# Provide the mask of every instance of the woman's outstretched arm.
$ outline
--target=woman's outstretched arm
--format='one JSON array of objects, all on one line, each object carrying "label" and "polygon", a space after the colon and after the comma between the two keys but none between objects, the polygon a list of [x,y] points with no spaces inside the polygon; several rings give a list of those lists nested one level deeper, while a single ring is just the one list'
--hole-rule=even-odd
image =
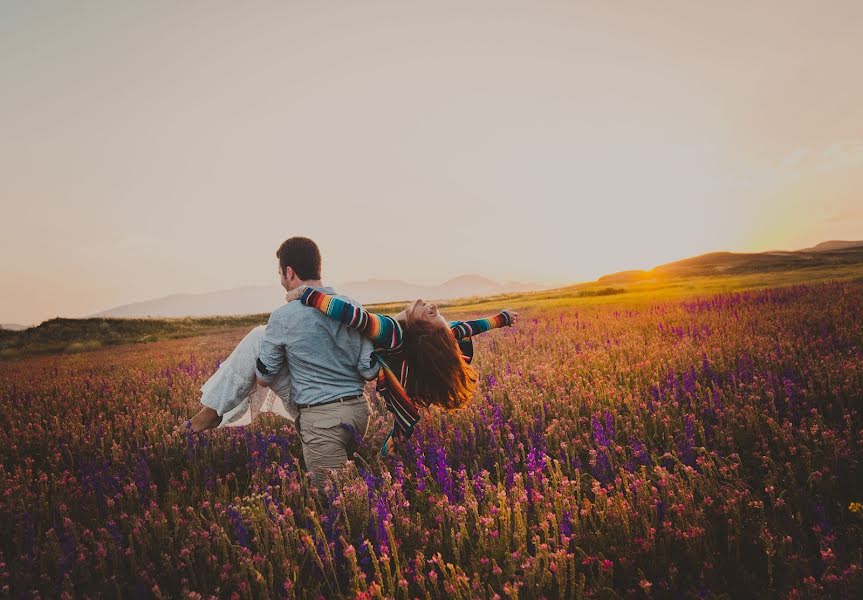
[{"label": "woman's outstretched arm", "polygon": [[466,338],[497,328],[508,326],[512,326],[517,318],[519,313],[507,310],[504,310],[496,315],[482,319],[467,321],[458,321],[450,322],[451,331],[456,339],[459,340]]},{"label": "woman's outstretched arm", "polygon": [[348,327],[355,329],[372,341],[377,349],[395,349],[402,345],[403,333],[401,326],[397,320],[389,316],[368,312],[363,308],[352,304],[314,288],[307,287],[298,295],[298,300],[305,305],[316,308],[331,318],[339,321]]}]

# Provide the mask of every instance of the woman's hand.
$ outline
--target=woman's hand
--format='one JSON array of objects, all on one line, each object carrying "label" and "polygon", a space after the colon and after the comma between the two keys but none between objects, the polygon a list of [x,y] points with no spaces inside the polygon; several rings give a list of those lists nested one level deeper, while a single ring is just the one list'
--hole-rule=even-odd
[{"label": "woman's hand", "polygon": [[514,326],[517,320],[518,316],[519,313],[508,309],[505,309],[504,313],[505,312],[510,316],[510,320],[511,320],[510,326]]},{"label": "woman's hand", "polygon": [[288,292],[285,297],[286,302],[288,303],[295,300],[298,300],[302,294],[309,287],[305,285],[301,285],[296,288]]}]

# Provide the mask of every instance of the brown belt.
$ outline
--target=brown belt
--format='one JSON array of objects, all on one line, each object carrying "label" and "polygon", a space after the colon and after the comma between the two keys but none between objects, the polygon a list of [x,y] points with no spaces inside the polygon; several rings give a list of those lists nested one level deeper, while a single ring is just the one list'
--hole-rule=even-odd
[{"label": "brown belt", "polygon": [[339,398],[323,402],[309,405],[297,405],[299,410],[318,407],[336,403],[342,403],[353,400],[358,399],[362,397],[361,395],[353,395]]}]

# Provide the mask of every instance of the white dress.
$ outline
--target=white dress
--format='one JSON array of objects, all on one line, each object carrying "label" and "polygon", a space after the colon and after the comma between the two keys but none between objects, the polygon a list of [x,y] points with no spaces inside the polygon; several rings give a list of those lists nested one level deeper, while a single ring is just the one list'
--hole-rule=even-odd
[{"label": "white dress", "polygon": [[216,411],[222,417],[221,427],[250,425],[260,413],[273,413],[294,421],[299,412],[295,403],[291,400],[290,387],[290,374],[285,363],[268,389],[256,384],[255,366],[266,327],[262,325],[251,330],[240,342],[230,355],[201,388],[202,396],[200,402]]}]

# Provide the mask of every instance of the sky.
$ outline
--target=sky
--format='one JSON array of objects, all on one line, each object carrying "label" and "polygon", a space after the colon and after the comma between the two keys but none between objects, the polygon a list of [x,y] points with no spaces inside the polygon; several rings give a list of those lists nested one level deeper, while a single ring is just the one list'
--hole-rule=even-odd
[{"label": "sky", "polygon": [[286,237],[306,234],[322,247],[325,282],[344,282],[380,278],[432,285],[465,273],[552,287],[717,250],[750,251],[803,248],[830,239],[863,239],[863,35],[863,3],[857,2],[468,2],[92,2],[3,0],[0,14],[0,322],[30,324],[55,316],[82,317],[116,305],[185,292],[194,293],[277,282],[275,250]]}]

